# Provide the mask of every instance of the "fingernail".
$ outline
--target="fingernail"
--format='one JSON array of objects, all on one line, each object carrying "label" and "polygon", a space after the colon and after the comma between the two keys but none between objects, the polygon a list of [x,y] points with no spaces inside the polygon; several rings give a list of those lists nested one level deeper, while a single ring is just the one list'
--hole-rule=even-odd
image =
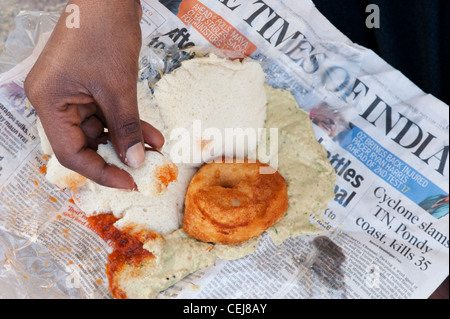
[{"label": "fingernail", "polygon": [[125,163],[130,166],[130,167],[135,168],[139,167],[144,161],[145,157],[145,153],[144,148],[141,143],[137,143],[129,148],[126,153]]}]

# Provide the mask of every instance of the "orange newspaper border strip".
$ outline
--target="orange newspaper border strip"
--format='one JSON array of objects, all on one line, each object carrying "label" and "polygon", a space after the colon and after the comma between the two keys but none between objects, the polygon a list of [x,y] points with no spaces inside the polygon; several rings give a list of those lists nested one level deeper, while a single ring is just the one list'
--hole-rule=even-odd
[{"label": "orange newspaper border strip", "polygon": [[197,0],[185,0],[180,5],[177,17],[187,26],[191,26],[213,45],[218,48],[224,50],[236,51],[249,56],[257,50],[257,46],[255,45],[244,36],[236,29],[219,15],[212,11]]}]

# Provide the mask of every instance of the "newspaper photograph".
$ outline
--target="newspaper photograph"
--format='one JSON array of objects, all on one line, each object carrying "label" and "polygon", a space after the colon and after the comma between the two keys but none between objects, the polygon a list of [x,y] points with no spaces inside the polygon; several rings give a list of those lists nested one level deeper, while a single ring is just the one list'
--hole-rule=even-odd
[{"label": "newspaper photograph", "polygon": [[[162,299],[427,299],[449,275],[449,124],[448,105],[423,91],[400,72],[389,65],[373,51],[352,42],[326,19],[309,0],[196,0],[166,1],[141,0],[143,15],[140,23],[143,42],[140,59],[140,80],[148,81],[150,87],[192,57],[192,52],[214,52],[235,59],[249,57],[262,65],[269,87],[290,91],[299,108],[308,114],[317,141],[324,149],[335,174],[334,199],[319,213],[307,212],[315,231],[276,242],[271,234],[263,233],[253,254],[233,260],[218,258],[213,265],[192,273],[157,295]],[[37,113],[24,94],[24,81],[48,40],[60,15],[49,13],[21,12],[16,18],[42,27],[36,31],[33,52],[27,55],[18,47],[10,46],[10,57],[0,62],[0,116],[0,297],[5,298],[72,298],[76,299],[111,298],[105,267],[113,247],[92,229],[84,212],[74,202],[70,190],[58,188],[46,179],[49,156],[43,151],[39,134]],[[19,25],[8,41],[13,43],[30,34]]]}]

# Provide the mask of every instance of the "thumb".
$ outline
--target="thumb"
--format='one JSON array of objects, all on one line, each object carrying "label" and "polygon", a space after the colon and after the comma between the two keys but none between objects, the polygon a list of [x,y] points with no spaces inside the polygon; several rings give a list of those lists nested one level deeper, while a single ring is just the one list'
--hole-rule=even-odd
[{"label": "thumb", "polygon": [[105,118],[110,139],[120,159],[127,165],[134,168],[138,167],[145,161],[145,149],[140,118],[137,103],[137,86],[126,92],[108,92],[111,94],[105,94],[97,100]]}]

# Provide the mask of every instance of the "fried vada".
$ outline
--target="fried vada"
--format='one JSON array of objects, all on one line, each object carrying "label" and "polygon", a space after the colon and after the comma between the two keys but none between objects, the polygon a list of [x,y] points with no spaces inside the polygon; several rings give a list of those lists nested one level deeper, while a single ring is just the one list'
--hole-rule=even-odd
[{"label": "fried vada", "polygon": [[261,174],[262,169],[269,166],[259,162],[240,161],[223,158],[222,160],[203,165],[194,176],[189,185],[185,199],[185,213],[183,228],[188,235],[201,241],[229,245],[233,245],[245,242],[260,235],[271,226],[283,217],[288,207],[287,189],[285,180],[276,170],[272,170],[272,174]]}]

